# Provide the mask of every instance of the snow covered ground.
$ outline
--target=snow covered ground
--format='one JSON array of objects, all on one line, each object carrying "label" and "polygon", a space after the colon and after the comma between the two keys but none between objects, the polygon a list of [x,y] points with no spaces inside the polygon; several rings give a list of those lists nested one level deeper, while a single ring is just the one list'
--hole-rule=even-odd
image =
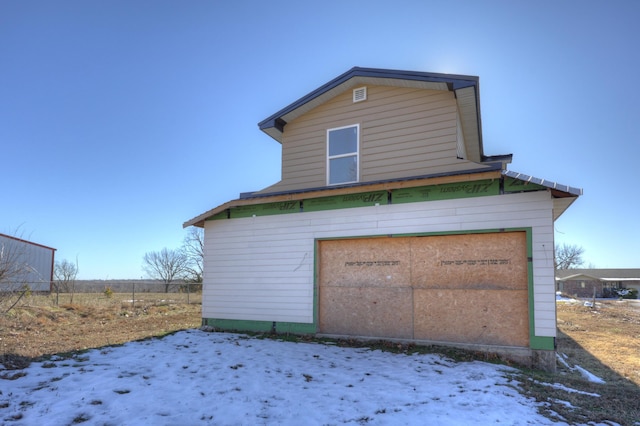
[{"label": "snow covered ground", "polygon": [[415,355],[395,354],[363,348],[344,348],[318,343],[296,343],[259,339],[239,334],[212,333],[190,329],[166,337],[89,351],[69,358],[54,358],[18,371],[0,371],[1,375],[18,375],[15,380],[0,380],[0,425],[68,425],[81,423],[95,425],[319,425],[356,424],[379,425],[468,425],[472,424],[547,425],[558,424],[536,413],[537,403],[519,394],[509,377],[510,367],[479,362],[457,363],[437,355]]}]

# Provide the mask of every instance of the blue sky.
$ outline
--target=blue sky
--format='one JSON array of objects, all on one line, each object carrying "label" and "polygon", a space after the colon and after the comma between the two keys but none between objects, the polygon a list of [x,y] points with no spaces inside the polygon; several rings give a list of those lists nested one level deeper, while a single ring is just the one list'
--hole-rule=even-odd
[{"label": "blue sky", "polygon": [[185,234],[181,223],[242,193],[267,187],[280,179],[280,145],[257,129],[258,122],[354,66],[459,74],[479,76],[485,155],[514,153],[511,170],[585,189],[584,194],[556,223],[556,242],[582,246],[587,267],[640,267],[640,198],[637,193],[640,151],[640,86],[637,82],[640,2],[615,0],[607,2],[559,1],[514,2],[510,1],[325,1],[312,3],[297,1],[13,1],[0,1],[0,158],[3,194],[0,200],[0,233],[14,234],[57,249],[56,259],[78,260],[81,279],[141,278],[144,252],[179,247]]}]

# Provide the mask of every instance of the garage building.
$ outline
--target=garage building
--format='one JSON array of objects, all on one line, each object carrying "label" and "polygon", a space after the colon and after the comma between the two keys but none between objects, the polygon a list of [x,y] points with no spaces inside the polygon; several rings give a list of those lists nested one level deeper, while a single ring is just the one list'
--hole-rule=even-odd
[{"label": "garage building", "polygon": [[355,67],[259,123],[260,129],[282,144],[282,181],[260,191],[245,193],[184,223],[205,228],[205,262],[203,294],[203,323],[224,330],[271,331],[442,344],[498,353],[509,359],[547,369],[554,369],[556,327],[553,222],[582,194],[582,190],[506,170],[512,155],[486,156],[483,151],[478,77]]}]

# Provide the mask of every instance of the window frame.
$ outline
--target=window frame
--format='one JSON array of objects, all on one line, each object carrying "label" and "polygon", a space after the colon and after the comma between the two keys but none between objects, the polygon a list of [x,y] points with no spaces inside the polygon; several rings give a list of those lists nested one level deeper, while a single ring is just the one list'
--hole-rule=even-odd
[{"label": "window frame", "polygon": [[[327,129],[326,134],[326,182],[327,186],[332,186],[356,183],[360,182],[360,123]],[[356,151],[332,156],[330,154],[330,136],[331,132],[350,128],[356,128]],[[331,183],[331,160],[342,158],[353,157],[354,155],[356,159],[356,167],[355,180],[335,183]]]}]

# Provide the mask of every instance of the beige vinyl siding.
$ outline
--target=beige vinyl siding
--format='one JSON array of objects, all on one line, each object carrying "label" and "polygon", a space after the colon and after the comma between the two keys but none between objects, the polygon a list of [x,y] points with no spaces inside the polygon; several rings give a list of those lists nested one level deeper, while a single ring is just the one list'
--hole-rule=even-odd
[{"label": "beige vinyl siding", "polygon": [[205,262],[203,300],[203,318],[313,323],[315,240],[348,237],[392,235],[532,227],[535,332],[537,336],[555,336],[555,284],[553,274],[553,242],[552,199],[547,191],[505,195],[367,207],[227,220],[209,221],[205,222]]},{"label": "beige vinyl siding", "polygon": [[262,191],[264,193],[322,187],[326,186],[326,129],[360,124],[360,182],[369,182],[481,168],[478,164],[457,158],[458,123],[456,103],[453,92],[380,86],[368,86],[367,101],[353,103],[351,90],[345,92],[287,124],[282,137],[282,181]]}]

